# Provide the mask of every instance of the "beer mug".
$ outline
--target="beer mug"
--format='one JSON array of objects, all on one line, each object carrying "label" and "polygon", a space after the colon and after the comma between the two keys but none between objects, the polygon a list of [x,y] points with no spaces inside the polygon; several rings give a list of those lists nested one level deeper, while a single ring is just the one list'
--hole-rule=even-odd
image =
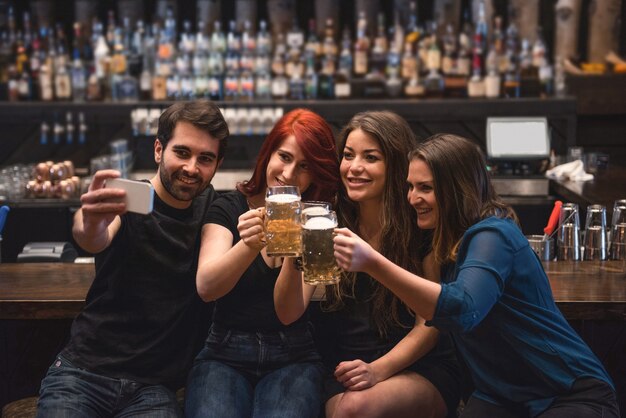
[{"label": "beer mug", "polygon": [[559,216],[559,228],[557,236],[557,260],[569,260],[576,261],[580,260],[580,222],[578,205],[574,203],[563,203]]},{"label": "beer mug", "polygon": [[615,201],[613,210],[612,221],[611,234],[610,257],[613,260],[626,260],[626,199],[623,199]]},{"label": "beer mug", "polygon": [[268,256],[297,257],[301,255],[301,228],[300,224],[301,210],[300,194],[297,186],[275,186],[267,188],[265,202],[266,202],[265,229],[267,241],[266,251]]},{"label": "beer mug", "polygon": [[[327,213],[333,209],[331,203],[322,201],[302,201],[302,216],[309,214],[323,215]],[[302,257],[294,258],[294,265],[297,270],[303,271]]]},{"label": "beer mug", "polygon": [[337,226],[337,218],[334,211],[329,211],[325,214],[307,213],[303,213],[302,238],[302,253],[304,276],[304,282],[313,285],[326,285],[338,283],[340,276],[340,270],[336,262],[334,255],[334,230]]},{"label": "beer mug", "polygon": [[606,219],[606,211],[605,206],[597,204],[587,206],[587,211],[585,228],[583,260],[607,260],[607,242]]}]

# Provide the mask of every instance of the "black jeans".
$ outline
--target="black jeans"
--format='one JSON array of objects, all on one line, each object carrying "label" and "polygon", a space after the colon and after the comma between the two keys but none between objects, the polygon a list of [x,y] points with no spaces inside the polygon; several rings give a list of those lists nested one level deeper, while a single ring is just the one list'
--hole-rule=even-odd
[{"label": "black jeans", "polygon": [[[618,404],[614,390],[605,382],[592,378],[582,378],[577,380],[568,394],[557,397],[550,407],[533,418],[620,418]],[[482,418],[486,417],[499,418],[525,418],[530,417],[526,412],[514,406],[506,406],[496,405],[472,396],[468,401],[462,413],[460,418]]]}]

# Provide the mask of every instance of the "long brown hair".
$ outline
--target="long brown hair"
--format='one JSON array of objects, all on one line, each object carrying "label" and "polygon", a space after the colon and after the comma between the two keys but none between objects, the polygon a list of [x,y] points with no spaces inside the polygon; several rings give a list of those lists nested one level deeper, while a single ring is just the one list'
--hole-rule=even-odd
[{"label": "long brown hair", "polygon": [[302,200],[314,200],[334,202],[340,180],[339,175],[339,165],[336,154],[336,148],[334,136],[331,128],[321,116],[307,109],[298,108],[287,113],[277,122],[262,144],[252,176],[248,181],[238,185],[238,189],[248,196],[253,196],[265,191],[267,185],[266,172],[268,163],[272,155],[280,146],[287,137],[294,135],[297,144],[301,149],[308,163],[310,171],[314,180],[302,195]]},{"label": "long brown hair", "polygon": [[439,212],[437,224],[433,232],[433,240],[432,245],[435,261],[439,265],[456,260],[457,249],[463,235],[468,228],[483,219],[492,216],[512,219],[517,223],[517,217],[513,209],[502,201],[495,191],[491,183],[483,154],[478,145],[462,137],[452,134],[442,133],[433,135],[409,154],[409,161],[420,159],[426,163],[432,174],[435,197]]},{"label": "long brown hair", "polygon": [[[371,111],[356,114],[343,129],[338,138],[338,151],[341,160],[349,133],[359,129],[373,138],[380,146],[384,155],[386,167],[385,182],[380,216],[382,227],[380,238],[380,253],[398,265],[417,274],[422,273],[420,252],[423,241],[416,223],[416,213],[407,202],[406,198],[408,189],[406,179],[408,168],[407,154],[417,145],[416,138],[407,122],[397,114],[387,111]],[[407,309],[395,295],[377,282],[374,282],[375,290],[371,301],[373,305],[372,318],[381,335],[385,335],[391,324],[400,325],[399,309]],[[349,199],[343,183],[339,190],[337,209],[340,224],[358,233],[360,220],[358,204]],[[343,304],[342,298],[353,297],[356,278],[355,273],[345,273],[339,284],[333,287],[333,292],[328,292],[328,304],[324,307],[328,310],[339,309]]]}]

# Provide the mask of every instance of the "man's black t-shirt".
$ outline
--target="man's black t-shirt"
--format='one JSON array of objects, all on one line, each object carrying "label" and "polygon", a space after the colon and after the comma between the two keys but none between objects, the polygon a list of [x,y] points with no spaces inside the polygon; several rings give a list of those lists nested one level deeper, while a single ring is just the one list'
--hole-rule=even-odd
[{"label": "man's black t-shirt", "polygon": [[174,389],[184,384],[187,372],[205,337],[210,320],[208,304],[203,303],[197,294],[195,280],[201,232],[207,210],[216,195],[211,185],[202,195],[195,198],[190,207],[182,210],[170,207],[155,195],[154,210],[149,216],[130,213],[123,214],[120,229],[107,249],[96,255],[96,276],[86,298],[86,306],[73,322],[70,341],[61,354],[77,366],[112,378],[124,378],[150,384],[163,384]]}]

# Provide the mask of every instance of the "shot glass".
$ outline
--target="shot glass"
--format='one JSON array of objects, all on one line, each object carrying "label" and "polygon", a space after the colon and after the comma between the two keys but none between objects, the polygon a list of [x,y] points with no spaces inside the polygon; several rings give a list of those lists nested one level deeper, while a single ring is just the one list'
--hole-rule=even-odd
[{"label": "shot glass", "polygon": [[337,218],[334,211],[329,211],[324,214],[311,212],[303,214],[302,237],[302,241],[303,279],[305,283],[313,285],[326,285],[338,283],[340,276],[340,271],[335,259],[333,245],[334,230],[337,226]]},{"label": "shot glass", "polygon": [[587,207],[587,211],[585,227],[583,259],[586,260],[607,260],[607,240],[606,217],[606,209],[604,205],[595,204]]},{"label": "shot glass", "polygon": [[610,249],[610,260],[626,260],[626,199],[622,199],[615,201],[612,218],[612,222],[610,242],[611,242]]},{"label": "shot glass", "polygon": [[275,186],[267,188],[265,201],[266,203],[265,230],[267,241],[266,251],[268,256],[297,257],[301,255],[301,211],[302,213],[300,192],[296,186]]},{"label": "shot glass", "polygon": [[557,260],[566,260],[579,261],[581,256],[580,251],[580,228],[579,209],[577,204],[573,203],[564,203],[559,214],[559,228],[557,236]]}]

